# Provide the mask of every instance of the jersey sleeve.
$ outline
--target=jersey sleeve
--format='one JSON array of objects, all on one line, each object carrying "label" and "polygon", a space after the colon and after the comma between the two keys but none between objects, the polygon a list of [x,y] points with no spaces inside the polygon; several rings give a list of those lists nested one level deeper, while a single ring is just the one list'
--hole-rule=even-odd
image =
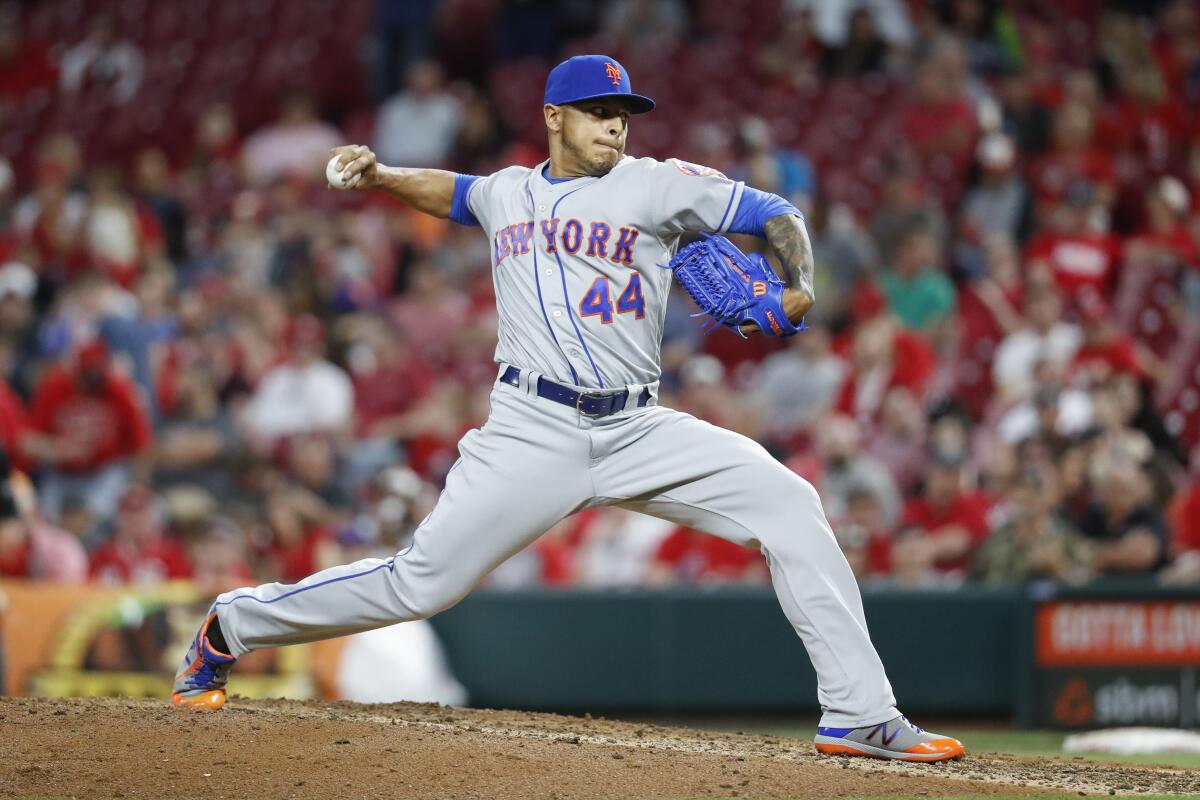
[{"label": "jersey sleeve", "polygon": [[656,226],[662,235],[677,235],[685,231],[727,232],[737,211],[744,189],[744,184],[730,179],[713,169],[677,159],[670,159],[654,164],[649,187],[655,199]]},{"label": "jersey sleeve", "polygon": [[[452,205],[452,220],[468,225],[486,226],[491,193],[495,185],[498,172],[484,177],[469,175],[455,175],[455,196]],[[457,212],[461,212],[461,218],[453,215]]]},{"label": "jersey sleeve", "polygon": [[454,178],[454,187],[451,210],[449,218],[453,221],[465,226],[479,226],[479,220],[469,207],[468,197],[475,183],[480,180],[479,176],[464,174],[456,174]]}]

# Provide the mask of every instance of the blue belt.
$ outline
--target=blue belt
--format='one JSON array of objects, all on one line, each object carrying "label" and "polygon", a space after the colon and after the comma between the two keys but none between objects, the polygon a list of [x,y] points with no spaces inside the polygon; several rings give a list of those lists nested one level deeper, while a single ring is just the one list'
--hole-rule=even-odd
[{"label": "blue belt", "polygon": [[[574,408],[587,417],[603,417],[622,411],[625,407],[628,394],[628,388],[614,393],[581,392],[539,376],[537,386],[537,396]],[[499,381],[515,386],[519,385],[520,370],[514,366],[508,366]],[[637,400],[637,407],[646,406],[652,397],[649,388],[643,388]]]}]

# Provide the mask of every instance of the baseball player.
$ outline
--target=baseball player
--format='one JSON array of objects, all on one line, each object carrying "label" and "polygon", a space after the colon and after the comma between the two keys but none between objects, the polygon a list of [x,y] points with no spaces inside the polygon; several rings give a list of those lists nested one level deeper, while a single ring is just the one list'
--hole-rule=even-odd
[{"label": "baseball player", "polygon": [[[740,331],[781,335],[796,331],[813,303],[813,254],[800,212],[783,199],[730,180],[714,170],[682,161],[626,156],[630,117],[653,110],[653,100],[633,93],[627,71],[612,57],[588,54],[563,61],[548,76],[543,109],[551,157],[534,168],[508,167],[486,177],[383,166],[365,146],[345,146],[334,150],[349,188],[381,190],[425,213],[482,228],[490,241],[499,326],[496,360],[499,366],[488,421],[465,435],[437,506],[418,527],[409,546],[389,559],[368,559],[316,573],[294,585],[271,583],[219,595],[187,653],[172,694],[175,706],[217,710],[224,704],[227,675],[236,658],[256,649],[320,640],[431,616],[457,603],[489,572],[567,515],[595,505],[614,505],[659,517],[762,550],[780,603],[806,648],[817,673],[823,714],[816,740],[820,752],[935,762],[965,754],[960,741],[921,730],[899,714],[885,670],[870,640],[857,584],[824,515],[817,491],[751,440],[657,404],[661,340],[672,271],[659,266],[671,263],[681,234],[691,231],[765,236],[783,264],[786,279],[755,280],[744,304],[721,295],[723,322]],[[746,257],[734,248],[713,261],[750,283],[737,263]]]}]

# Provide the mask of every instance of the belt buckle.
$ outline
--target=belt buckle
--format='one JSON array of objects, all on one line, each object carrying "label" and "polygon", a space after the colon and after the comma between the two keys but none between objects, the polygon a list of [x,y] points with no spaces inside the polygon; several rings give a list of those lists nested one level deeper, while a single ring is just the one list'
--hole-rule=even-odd
[{"label": "belt buckle", "polygon": [[577,399],[575,405],[577,412],[587,417],[596,418],[604,416],[609,412],[592,413],[587,411],[582,408],[582,403],[585,398],[600,398],[609,396],[603,393],[587,392],[578,392]]}]

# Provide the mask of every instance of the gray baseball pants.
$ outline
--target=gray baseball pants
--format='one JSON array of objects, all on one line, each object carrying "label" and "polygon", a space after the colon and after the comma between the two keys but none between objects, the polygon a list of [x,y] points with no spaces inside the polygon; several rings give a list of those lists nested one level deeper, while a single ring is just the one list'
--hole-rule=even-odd
[{"label": "gray baseball pants", "polygon": [[456,604],[488,573],[564,517],[592,505],[614,505],[677,522],[745,546],[762,548],[780,605],[805,645],[817,675],[823,726],[856,727],[876,724],[898,716],[892,689],[868,633],[858,586],[826,519],[816,489],[774,459],[755,441],[673,410],[652,405],[636,409],[631,399],[623,412],[596,419],[536,395],[536,373],[522,371],[519,387],[498,383],[491,393],[491,414],[484,426],[465,435],[438,504],[416,531],[410,546],[389,559],[367,559],[319,572],[293,585],[274,583],[222,593],[215,604],[224,636],[234,657],[259,648],[315,641],[431,616]]}]

